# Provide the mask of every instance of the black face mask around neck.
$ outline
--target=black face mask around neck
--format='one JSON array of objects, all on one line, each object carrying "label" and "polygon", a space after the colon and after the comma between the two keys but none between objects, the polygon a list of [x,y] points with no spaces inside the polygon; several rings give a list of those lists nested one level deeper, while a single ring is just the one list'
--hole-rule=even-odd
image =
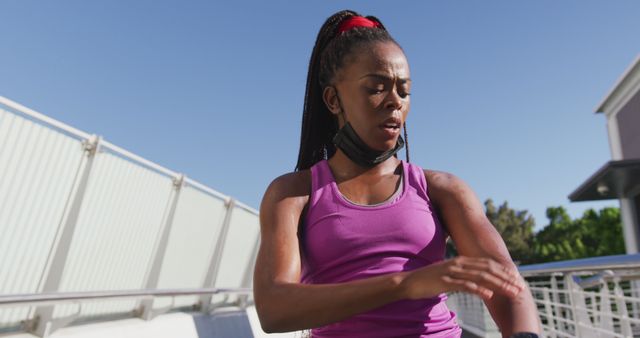
[{"label": "black face mask around neck", "polygon": [[370,168],[386,160],[397,153],[401,149],[403,148],[405,143],[402,137],[399,135],[395,148],[385,151],[380,151],[370,148],[356,133],[348,121],[344,126],[337,132],[333,139],[334,145],[345,153],[352,161],[361,166]]}]

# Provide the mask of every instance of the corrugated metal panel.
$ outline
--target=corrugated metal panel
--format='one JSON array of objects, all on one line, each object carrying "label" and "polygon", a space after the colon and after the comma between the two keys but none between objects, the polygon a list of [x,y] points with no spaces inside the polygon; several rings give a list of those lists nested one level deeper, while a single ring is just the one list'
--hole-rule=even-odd
[{"label": "corrugated metal panel", "polygon": [[[198,288],[202,287],[219,234],[226,209],[223,200],[186,185],[182,189],[176,211],[171,232],[158,283],[158,288],[162,289],[171,288]],[[178,307],[196,304],[200,297],[196,296],[181,297],[175,300],[174,306]],[[154,307],[162,307],[170,304],[170,299],[160,299],[154,302]]]},{"label": "corrugated metal panel", "polygon": [[224,288],[251,287],[253,260],[254,262],[260,232],[259,219],[257,215],[241,208],[235,207],[233,212],[222,255],[222,258],[216,281],[215,287]]},{"label": "corrugated metal panel", "polygon": [[[60,291],[119,290],[143,288],[165,212],[172,192],[172,179],[131,162],[108,152],[96,154],[94,166],[80,213],[60,286]],[[136,301],[120,301],[97,302],[83,306],[81,316],[92,316],[110,313],[133,311]],[[77,312],[77,306],[57,306],[54,312],[54,319]]]},{"label": "corrugated metal panel", "polygon": [[[73,138],[9,111],[0,108],[0,293],[9,294],[40,292],[39,285],[68,198],[78,170],[82,163],[83,152],[80,140]],[[26,307],[12,309],[0,309],[0,327],[9,326],[27,318],[30,309]]]},{"label": "corrugated metal panel", "polygon": [[[0,293],[11,294],[41,292],[53,255],[63,242],[59,242],[66,216],[82,173],[89,168],[82,141],[89,135],[10,101],[0,97]],[[154,256],[160,249],[158,245],[175,192],[170,171],[104,141],[102,151],[96,153],[84,196],[78,216],[66,259],[57,291],[83,291],[141,289],[146,286]],[[226,209],[224,201],[227,197],[191,180],[181,190],[158,280],[158,288],[192,288],[202,287],[215,251]],[[255,211],[238,207],[233,210],[216,284],[217,288],[250,286],[259,233],[258,218]],[[101,301],[85,303],[79,313],[81,318],[130,312],[139,302],[132,301]],[[0,331],[33,316],[34,309],[26,308],[0,309]],[[54,312],[54,318],[64,317],[78,312],[78,305],[57,305]],[[180,297],[172,306],[193,305],[199,297]],[[155,307],[168,304],[156,300]],[[53,277],[51,287],[58,285]]]}]

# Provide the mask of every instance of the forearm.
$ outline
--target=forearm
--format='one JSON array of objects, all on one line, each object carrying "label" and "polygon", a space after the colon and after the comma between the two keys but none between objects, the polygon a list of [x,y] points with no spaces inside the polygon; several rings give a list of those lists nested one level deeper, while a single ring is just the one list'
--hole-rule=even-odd
[{"label": "forearm", "polygon": [[495,294],[490,300],[484,301],[490,313],[502,333],[503,337],[508,337],[517,332],[530,332],[540,334],[539,315],[529,288],[523,289],[517,297],[512,298],[499,294]]},{"label": "forearm", "polygon": [[355,281],[336,284],[316,284],[282,283],[275,284],[269,287],[267,292],[256,294],[256,305],[263,329],[268,332],[285,332],[318,327],[343,320],[356,314],[364,312],[403,298],[400,288],[402,274],[389,274]]}]

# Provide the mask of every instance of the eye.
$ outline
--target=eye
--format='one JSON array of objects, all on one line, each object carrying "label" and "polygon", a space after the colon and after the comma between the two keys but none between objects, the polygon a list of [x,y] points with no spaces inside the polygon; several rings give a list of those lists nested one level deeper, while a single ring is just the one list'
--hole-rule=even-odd
[{"label": "eye", "polygon": [[405,98],[411,95],[410,92],[409,86],[407,85],[403,85],[398,88],[398,94],[401,98]]},{"label": "eye", "polygon": [[374,95],[380,94],[384,92],[385,91],[384,87],[372,87],[374,88],[369,88],[367,89],[369,93],[369,94]]}]

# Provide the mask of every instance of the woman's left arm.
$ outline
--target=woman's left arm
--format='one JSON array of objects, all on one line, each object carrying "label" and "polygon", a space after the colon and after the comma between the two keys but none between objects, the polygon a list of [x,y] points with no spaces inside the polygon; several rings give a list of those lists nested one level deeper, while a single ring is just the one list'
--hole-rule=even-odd
[{"label": "woman's left arm", "polygon": [[[488,219],[480,202],[469,186],[460,179],[449,173],[425,170],[428,187],[428,194],[438,211],[446,228],[454,241],[459,255],[463,256],[484,257],[491,259],[510,269],[517,269],[513,262],[502,238]],[[530,291],[527,287],[515,297],[511,297],[496,293],[489,299],[485,303],[492,317],[502,332],[503,337],[508,337],[517,332],[532,332],[540,335],[539,318],[535,304]]]}]

